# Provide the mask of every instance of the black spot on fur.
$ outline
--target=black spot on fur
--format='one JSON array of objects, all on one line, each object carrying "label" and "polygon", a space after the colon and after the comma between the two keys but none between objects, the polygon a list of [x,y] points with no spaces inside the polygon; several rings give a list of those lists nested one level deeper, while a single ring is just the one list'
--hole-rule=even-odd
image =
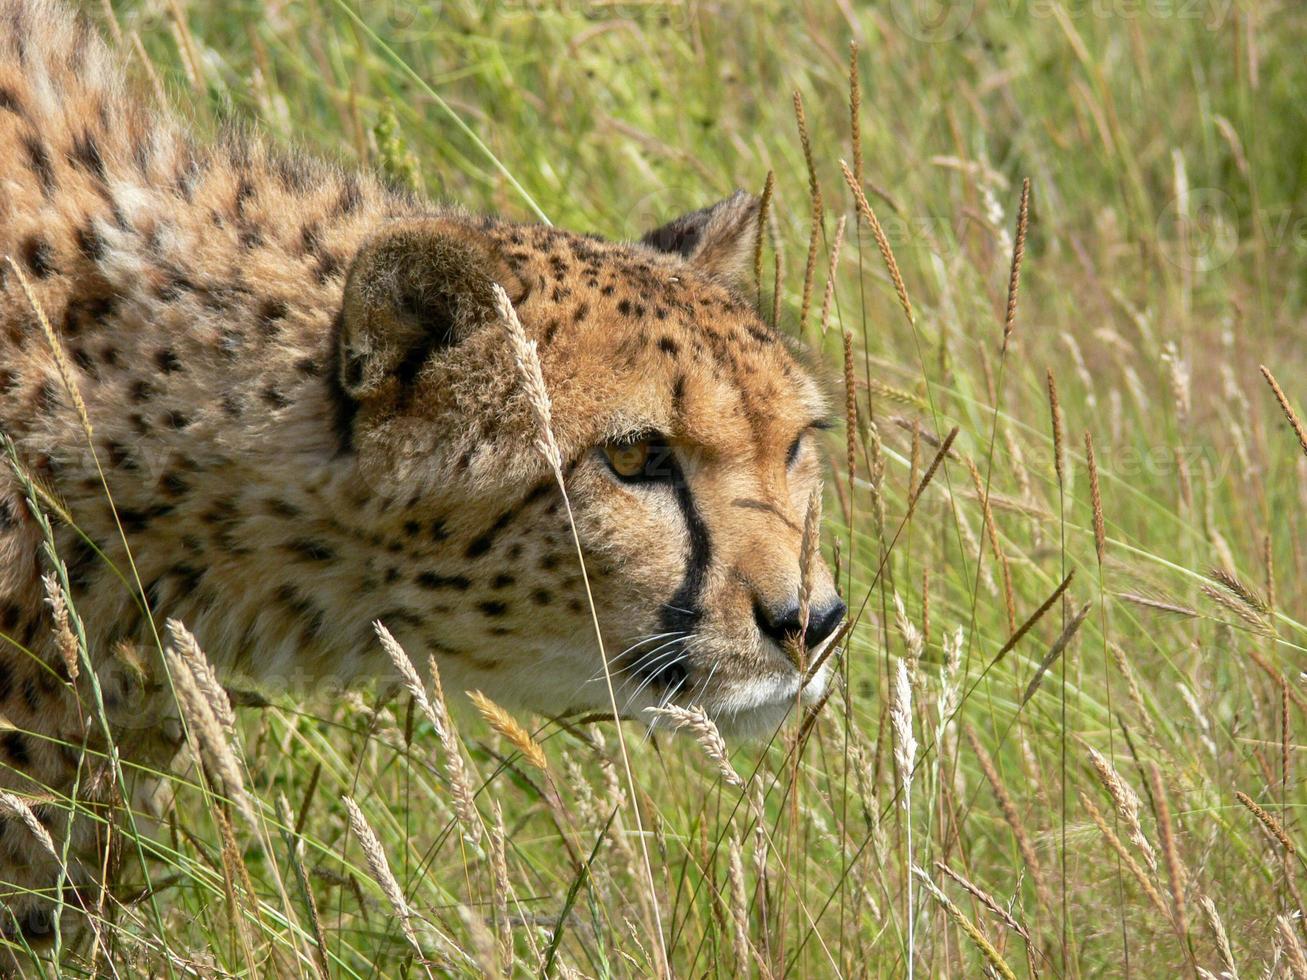
[{"label": "black spot on fur", "polygon": [[23,260],[32,274],[39,279],[44,279],[58,271],[55,261],[53,249],[48,241],[39,235],[33,235],[26,238],[20,247]]},{"label": "black spot on fur", "polygon": [[0,110],[11,112],[21,117],[24,113],[24,108],[16,93],[11,89],[7,87],[0,87]]},{"label": "black spot on fur", "polygon": [[76,165],[88,171],[100,181],[104,181],[106,176],[104,161],[96,137],[88,129],[84,129],[81,135],[74,138],[73,145],[69,155],[70,160]]},{"label": "black spot on fur", "polygon": [[286,317],[288,310],[288,306],[284,301],[274,298],[270,298],[263,301],[259,313],[260,318],[266,330],[270,331],[276,329],[275,324]]},{"label": "black spot on fur", "polygon": [[96,230],[92,222],[88,221],[85,225],[78,228],[75,236],[79,252],[86,258],[92,261],[98,261],[104,256],[106,245],[104,239]]},{"label": "black spot on fur", "polygon": [[476,558],[484,555],[492,549],[496,536],[513,521],[516,511],[510,510],[501,515],[492,526],[469,543],[465,551],[465,556],[469,558]]},{"label": "black spot on fur", "polygon": [[314,562],[328,562],[334,560],[336,555],[332,548],[325,544],[308,539],[297,539],[286,543],[285,548],[296,556],[304,560]]},{"label": "black spot on fur", "polygon": [[511,575],[502,573],[495,576],[491,583],[492,589],[501,589],[506,588],[515,584],[515,578]]},{"label": "black spot on fur", "polygon": [[140,379],[132,383],[129,390],[129,396],[132,402],[136,404],[143,404],[147,402],[157,393],[157,388],[148,380],[144,379]]},{"label": "black spot on fur", "polygon": [[478,608],[482,614],[488,617],[496,618],[504,616],[510,607],[502,601],[483,601],[478,604]]},{"label": "black spot on fur", "polygon": [[42,193],[47,199],[53,196],[57,185],[52,161],[48,152],[43,143],[36,137],[30,134],[23,137],[22,141],[28,157],[29,166],[37,177],[42,189]]},{"label": "black spot on fur", "polygon": [[671,337],[663,336],[658,341],[658,346],[660,350],[669,355],[676,356],[679,352],[680,348],[676,341]]},{"label": "black spot on fur", "polygon": [[442,576],[432,572],[423,572],[418,575],[415,580],[418,585],[424,588],[433,590],[452,589],[459,591],[465,591],[470,588],[472,582],[466,577],[461,575],[447,576]]},{"label": "black spot on fur", "polygon": [[111,465],[116,468],[129,471],[137,470],[138,466],[136,459],[127,447],[115,440],[106,444],[106,452]]},{"label": "black spot on fur", "polygon": [[163,425],[175,431],[179,431],[187,427],[190,423],[190,418],[183,412],[176,410],[166,410],[161,419]]},{"label": "black spot on fur", "polygon": [[539,606],[546,606],[552,603],[553,598],[550,592],[544,589],[536,589],[531,592],[531,598],[534,603]]},{"label": "black spot on fur", "polygon": [[163,348],[156,352],[154,358],[155,364],[162,373],[169,374],[182,370],[182,363],[175,351],[170,348]]},{"label": "black spot on fur", "polygon": [[290,399],[275,386],[269,385],[259,394],[263,401],[273,408],[283,408],[290,404]]},{"label": "black spot on fur", "polygon": [[30,765],[31,759],[25,738],[17,732],[11,730],[0,737],[0,745],[13,765],[19,768],[24,768]]},{"label": "black spot on fur", "polygon": [[159,486],[161,491],[168,497],[177,498],[186,494],[190,489],[189,485],[182,476],[170,470],[161,477]]}]

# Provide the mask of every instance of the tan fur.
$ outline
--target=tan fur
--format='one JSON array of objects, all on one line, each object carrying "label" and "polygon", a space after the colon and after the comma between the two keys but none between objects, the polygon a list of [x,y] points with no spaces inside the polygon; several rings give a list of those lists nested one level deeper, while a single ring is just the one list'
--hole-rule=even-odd
[{"label": "tan fur", "polygon": [[[319,693],[387,672],[369,623],[380,618],[413,653],[434,652],[451,688],[473,687],[547,713],[606,708],[608,701],[562,501],[533,445],[532,422],[503,333],[483,299],[491,280],[505,286],[540,352],[603,633],[629,715],[666,698],[703,704],[725,724],[777,720],[799,694],[799,673],[755,623],[755,606],[781,610],[797,600],[802,516],[820,468],[810,439],[790,466],[788,450],[825,411],[819,389],[785,345],[730,286],[753,248],[757,202],[744,195],[631,245],[545,228],[474,218],[390,191],[375,180],[274,151],[250,137],[199,143],[178,119],[147,111],[126,92],[106,46],[76,18],[46,0],[0,0],[0,255],[12,255],[56,327],[95,428],[94,456],[15,276],[0,270],[0,419],[29,471],[59,494],[77,526],[56,525],[116,738],[130,760],[160,765],[177,748],[175,714],[151,625],[173,616],[187,623],[222,673],[278,690]],[[68,793],[80,774],[82,797],[110,802],[117,789],[93,751],[103,748],[86,680],[66,681],[39,584],[47,563],[19,485],[5,469],[0,489],[0,711],[14,730],[0,736],[0,784],[27,793]],[[620,484],[595,447],[649,430],[668,435],[685,487]],[[47,890],[55,879],[31,838],[0,823],[0,879]],[[635,662],[665,628],[676,595],[694,602],[693,621],[670,640],[677,673]],[[88,899],[101,851],[88,829],[76,840],[74,883]],[[9,925],[41,933],[45,905],[9,891]],[[815,608],[836,602],[825,566],[815,569]],[[117,517],[97,474],[103,465]]]}]

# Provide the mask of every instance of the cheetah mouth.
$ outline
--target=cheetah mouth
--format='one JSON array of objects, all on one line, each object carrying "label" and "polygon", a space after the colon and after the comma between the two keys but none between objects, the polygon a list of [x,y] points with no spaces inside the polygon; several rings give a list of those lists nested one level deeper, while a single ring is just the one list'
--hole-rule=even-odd
[{"label": "cheetah mouth", "polygon": [[725,677],[713,666],[688,668],[683,661],[661,669],[644,690],[628,697],[626,708],[621,713],[624,718],[657,726],[656,716],[649,715],[649,710],[670,705],[702,708],[725,735],[746,738],[771,735],[793,709],[815,703],[826,693],[831,671],[831,659],[827,654],[832,641],[828,639],[809,651],[809,663],[817,665],[815,670],[800,671],[776,648],[772,669],[760,670],[749,676]]}]

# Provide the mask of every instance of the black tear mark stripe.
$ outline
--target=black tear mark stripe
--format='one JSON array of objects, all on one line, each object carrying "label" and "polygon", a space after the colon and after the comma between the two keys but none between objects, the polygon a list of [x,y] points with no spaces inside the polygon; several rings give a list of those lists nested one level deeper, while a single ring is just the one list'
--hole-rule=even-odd
[{"label": "black tear mark stripe", "polygon": [[[680,467],[674,463],[672,482],[676,501],[685,523],[689,538],[689,552],[685,574],[680,586],[668,602],[663,605],[660,616],[662,630],[666,632],[691,632],[702,618],[701,598],[712,556],[711,540],[708,529],[699,513],[691,490]],[[670,687],[684,678],[685,670],[679,657],[671,657],[661,667],[656,659],[650,666],[653,682]]]}]

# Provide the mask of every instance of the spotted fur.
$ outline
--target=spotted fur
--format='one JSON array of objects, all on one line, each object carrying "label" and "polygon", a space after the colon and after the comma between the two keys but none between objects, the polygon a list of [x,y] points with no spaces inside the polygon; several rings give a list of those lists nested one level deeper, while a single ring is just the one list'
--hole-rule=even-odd
[{"label": "spotted fur", "polygon": [[[819,386],[735,286],[755,247],[757,201],[742,193],[629,244],[462,213],[390,190],[374,177],[329,167],[236,132],[203,142],[178,118],[129,93],[111,51],[84,22],[47,0],[0,0],[0,255],[11,256],[53,324],[94,428],[89,440],[32,309],[7,264],[0,272],[0,422],[31,475],[60,501],[72,524],[51,514],[116,740],[132,763],[166,765],[180,733],[154,634],[167,616],[185,621],[226,678],[312,694],[388,673],[369,624],[381,619],[421,662],[434,653],[450,690],[472,687],[549,714],[607,708],[607,689],[563,500],[534,443],[532,416],[489,294],[492,282],[505,287],[540,353],[572,504],[621,708],[631,716],[666,699],[702,703],[726,725],[776,722],[800,694],[801,673],[782,648],[797,614],[803,515],[820,469],[808,430],[826,414]],[[0,476],[0,785],[33,795],[78,793],[99,806],[116,798],[86,675],[73,684],[57,654],[40,580],[49,563],[17,480]],[[10,926],[42,933],[50,907],[18,891],[52,886],[53,868],[18,824],[0,821],[0,871]],[[600,447],[654,431],[672,448],[665,481],[634,486],[615,478]],[[824,642],[843,612],[824,564],[815,563],[810,641]],[[70,902],[92,901],[101,846],[90,829],[77,839]]]}]

